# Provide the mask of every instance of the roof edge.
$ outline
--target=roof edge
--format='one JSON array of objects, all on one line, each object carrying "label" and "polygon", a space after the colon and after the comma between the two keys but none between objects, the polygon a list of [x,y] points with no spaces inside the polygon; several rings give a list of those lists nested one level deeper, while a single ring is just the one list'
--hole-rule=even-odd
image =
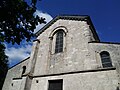
[{"label": "roof edge", "polygon": [[27,57],[27,58],[14,65],[7,70],[9,70],[16,66],[29,59],[31,57]]},{"label": "roof edge", "polygon": [[100,40],[96,31],[92,22],[90,18],[90,16],[86,15],[59,15],[61,16],[57,16],[54,18],[47,24],[37,32],[34,34],[37,36],[41,34],[43,32],[48,28],[55,22],[59,19],[70,20],[82,21],[86,21],[88,24],[89,26],[90,24],[90,28],[96,41],[100,42]]},{"label": "roof edge", "polygon": [[43,30],[47,30],[45,29],[49,28],[49,26],[50,26],[59,19],[71,20],[75,20],[79,21],[82,20],[86,20],[86,18],[90,16],[87,15],[60,15],[53,18],[53,19],[42,28],[37,32],[36,31],[35,36],[37,36],[43,32],[45,31]]},{"label": "roof edge", "polygon": [[95,43],[106,44],[113,44],[120,45],[120,42],[99,42],[93,41],[91,42],[87,42],[90,43]]},{"label": "roof edge", "polygon": [[87,19],[87,23],[91,26],[89,26],[92,32],[95,39],[96,40],[98,41],[96,42],[100,42],[100,40],[95,28],[90,17],[90,15]]}]

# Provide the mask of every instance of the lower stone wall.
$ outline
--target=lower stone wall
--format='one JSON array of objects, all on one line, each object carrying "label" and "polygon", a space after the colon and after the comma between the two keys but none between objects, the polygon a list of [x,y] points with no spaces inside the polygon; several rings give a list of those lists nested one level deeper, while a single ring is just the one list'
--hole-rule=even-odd
[{"label": "lower stone wall", "polygon": [[[28,67],[28,61],[29,61],[29,58],[28,58],[20,62],[20,63],[17,64],[18,64],[12,67],[8,71],[6,76],[2,90],[19,90],[19,87],[20,85],[19,84],[24,79],[22,77],[23,66],[25,66]],[[10,89],[13,88],[13,86],[15,86],[15,85],[17,86],[17,89]],[[15,81],[14,78],[18,78]],[[26,71],[28,70],[28,68],[26,68]],[[13,86],[11,87],[12,84],[13,82]],[[25,72],[25,74],[27,73]],[[14,85],[14,84],[16,84]],[[20,90],[21,90],[21,89]]]},{"label": "lower stone wall", "polygon": [[63,90],[117,90],[118,86],[118,81],[117,74],[116,70],[108,70],[104,71],[91,72],[79,73],[67,74],[61,75],[51,76],[41,77],[37,77],[33,78],[31,89],[32,90],[48,90],[49,83],[48,80],[54,80],[63,79]]},{"label": "lower stone wall", "polygon": [[21,78],[23,79],[19,79],[13,80],[9,87],[9,90],[24,90],[26,81],[26,77]]}]

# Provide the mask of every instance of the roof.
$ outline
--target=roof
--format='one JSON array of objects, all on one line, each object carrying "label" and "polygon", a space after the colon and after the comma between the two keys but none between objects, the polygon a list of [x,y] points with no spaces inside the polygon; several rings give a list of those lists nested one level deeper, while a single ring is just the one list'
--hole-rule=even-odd
[{"label": "roof", "polygon": [[120,42],[99,42],[93,41],[91,42],[87,42],[90,43],[95,43],[106,44],[113,44],[120,45]]},{"label": "roof", "polygon": [[16,66],[29,59],[31,57],[28,57],[18,63],[14,65],[11,67],[8,68],[11,69]]},{"label": "roof", "polygon": [[94,27],[90,18],[90,16],[86,15],[61,15],[63,16],[58,16],[53,19],[47,24],[37,32],[36,31],[35,35],[38,36],[48,28],[58,20],[61,19],[66,20],[70,20],[81,21],[85,21],[89,24],[87,25],[90,25],[90,28],[92,32],[95,39],[99,42],[100,40],[98,36]]}]

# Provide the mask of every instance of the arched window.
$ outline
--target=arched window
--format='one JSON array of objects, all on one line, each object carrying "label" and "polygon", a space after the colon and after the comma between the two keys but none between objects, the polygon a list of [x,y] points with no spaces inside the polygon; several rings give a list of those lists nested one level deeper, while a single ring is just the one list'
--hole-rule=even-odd
[{"label": "arched window", "polygon": [[21,67],[23,68],[22,75],[24,74],[26,70],[26,66]]},{"label": "arched window", "polygon": [[55,53],[63,52],[63,32],[64,31],[60,30],[56,33],[56,38],[55,49]]},{"label": "arched window", "polygon": [[110,67],[112,67],[112,62],[111,61],[110,54],[106,51],[104,51],[100,53],[102,64],[103,68]]}]

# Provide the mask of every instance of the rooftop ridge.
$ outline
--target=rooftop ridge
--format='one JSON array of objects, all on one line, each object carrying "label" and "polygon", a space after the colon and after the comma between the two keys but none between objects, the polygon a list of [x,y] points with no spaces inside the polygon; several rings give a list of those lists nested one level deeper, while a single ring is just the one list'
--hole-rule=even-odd
[{"label": "rooftop ridge", "polygon": [[36,31],[35,36],[37,36],[41,34],[43,32],[48,28],[59,19],[70,20],[81,21],[85,21],[89,24],[87,25],[90,25],[91,30],[93,33],[97,41],[99,42],[100,40],[93,25],[89,15],[67,15],[63,14],[65,15],[59,15],[55,17],[47,24],[37,32]]}]

